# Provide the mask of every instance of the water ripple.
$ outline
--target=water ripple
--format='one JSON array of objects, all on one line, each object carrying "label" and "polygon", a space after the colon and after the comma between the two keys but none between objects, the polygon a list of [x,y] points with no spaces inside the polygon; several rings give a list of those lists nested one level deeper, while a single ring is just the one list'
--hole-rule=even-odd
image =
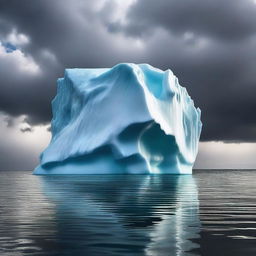
[{"label": "water ripple", "polygon": [[256,237],[256,171],[198,171],[192,176],[183,176],[161,175],[156,176],[142,175],[111,175],[57,176],[42,177],[34,176],[29,172],[0,172],[0,256],[40,255],[44,256],[71,255],[147,255],[151,256],[174,255],[230,255],[234,256],[247,255],[256,255],[255,241]]}]

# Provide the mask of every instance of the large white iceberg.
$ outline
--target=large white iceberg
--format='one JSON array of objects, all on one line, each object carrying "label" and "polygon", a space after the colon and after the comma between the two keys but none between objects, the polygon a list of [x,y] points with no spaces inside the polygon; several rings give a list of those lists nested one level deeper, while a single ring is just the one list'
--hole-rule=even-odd
[{"label": "large white iceberg", "polygon": [[34,174],[114,174],[118,173],[123,174],[127,173],[140,174],[144,173],[175,174],[190,174],[198,151],[198,145],[202,124],[200,120],[200,109],[194,107],[193,101],[188,94],[185,88],[179,85],[177,77],[169,70],[163,71],[146,64],[137,64],[126,63],[117,65],[112,68],[82,69],[66,69],[64,78],[58,79],[58,85],[57,94],[52,103],[53,117],[51,125],[52,137],[50,144],[40,156],[40,165],[35,169]]}]

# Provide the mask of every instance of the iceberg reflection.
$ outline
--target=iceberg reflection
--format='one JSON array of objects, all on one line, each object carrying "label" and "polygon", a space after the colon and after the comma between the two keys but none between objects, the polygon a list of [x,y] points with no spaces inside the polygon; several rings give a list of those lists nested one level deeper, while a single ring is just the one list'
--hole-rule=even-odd
[{"label": "iceberg reflection", "polygon": [[88,175],[78,176],[69,175],[67,176],[42,176],[42,189],[48,199],[55,205],[56,237],[59,248],[59,252],[63,255],[193,255],[199,245],[192,241],[199,238],[200,222],[198,214],[199,207],[197,187],[193,176],[167,175]]}]

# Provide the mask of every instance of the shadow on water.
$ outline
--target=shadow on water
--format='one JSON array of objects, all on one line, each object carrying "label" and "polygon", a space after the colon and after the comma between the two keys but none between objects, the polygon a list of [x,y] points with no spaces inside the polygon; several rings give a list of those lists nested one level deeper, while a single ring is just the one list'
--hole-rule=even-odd
[{"label": "shadow on water", "polygon": [[192,176],[159,175],[155,176],[143,175],[87,175],[82,176],[44,176],[40,177],[43,192],[48,200],[54,205],[56,229],[55,236],[55,243],[59,244],[58,249],[58,255],[184,255],[194,255],[199,246],[195,241],[199,238],[200,227],[198,195],[196,183]]}]

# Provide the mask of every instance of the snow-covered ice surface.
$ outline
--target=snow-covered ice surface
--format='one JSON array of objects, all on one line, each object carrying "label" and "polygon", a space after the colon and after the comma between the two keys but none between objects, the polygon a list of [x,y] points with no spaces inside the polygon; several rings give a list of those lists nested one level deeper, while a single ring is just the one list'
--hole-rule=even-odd
[{"label": "snow-covered ice surface", "polygon": [[198,145],[202,124],[200,120],[200,109],[194,107],[193,101],[188,94],[185,88],[180,86],[176,77],[170,70],[163,71],[146,64],[140,64],[122,63],[111,68],[95,69],[67,69],[63,78],[58,80],[57,94],[52,103],[53,118],[51,123],[52,139],[49,145],[40,156],[40,165],[35,169],[34,174],[102,174],[131,173],[135,174],[154,173],[190,174],[198,151]]}]

